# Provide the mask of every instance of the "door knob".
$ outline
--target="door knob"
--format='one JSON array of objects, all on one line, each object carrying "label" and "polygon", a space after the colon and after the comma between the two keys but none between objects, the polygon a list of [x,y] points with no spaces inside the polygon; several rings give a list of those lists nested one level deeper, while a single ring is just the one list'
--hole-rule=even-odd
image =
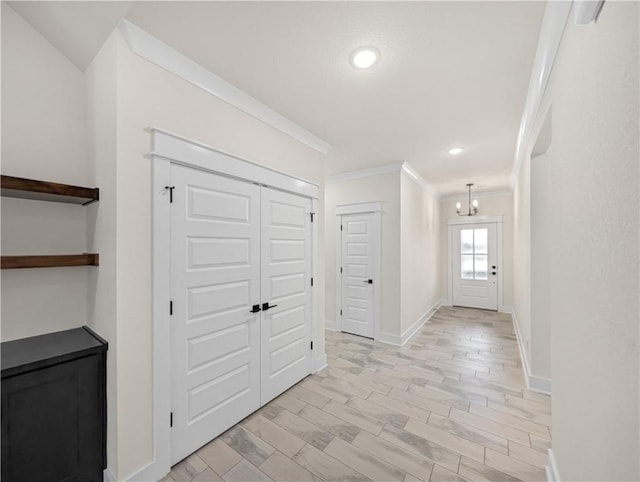
[{"label": "door knob", "polygon": [[495,275],[496,275],[496,272],[494,271],[490,274]]},{"label": "door knob", "polygon": [[373,284],[373,280],[371,279],[367,279],[369,280],[363,280],[363,283]]},{"label": "door knob", "polygon": [[267,303],[263,303],[262,308],[263,311],[266,311],[270,309],[279,306],[277,305],[272,305],[270,306],[268,302]]}]

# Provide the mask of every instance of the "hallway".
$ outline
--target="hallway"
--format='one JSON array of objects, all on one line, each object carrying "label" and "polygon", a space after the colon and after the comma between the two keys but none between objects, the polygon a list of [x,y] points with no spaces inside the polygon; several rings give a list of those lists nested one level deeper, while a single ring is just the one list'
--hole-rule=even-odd
[{"label": "hallway", "polygon": [[522,480],[531,481],[545,480],[546,449],[550,446],[550,398],[525,389],[516,338],[509,315],[479,310],[442,307],[404,347],[398,348],[343,333],[327,332],[328,368],[307,378],[175,467],[165,481],[255,481],[259,480],[294,481],[366,481]]}]

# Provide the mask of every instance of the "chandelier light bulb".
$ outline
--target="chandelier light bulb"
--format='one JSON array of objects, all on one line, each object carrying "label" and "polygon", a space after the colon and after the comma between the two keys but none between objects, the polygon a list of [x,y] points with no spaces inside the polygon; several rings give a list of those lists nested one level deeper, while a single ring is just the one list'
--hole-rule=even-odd
[{"label": "chandelier light bulb", "polygon": [[478,209],[479,203],[475,198],[472,202],[471,195],[471,187],[474,185],[471,183],[466,184],[468,192],[468,213],[462,213],[460,212],[462,205],[459,201],[456,204],[456,213],[460,216],[473,216],[478,214]]}]

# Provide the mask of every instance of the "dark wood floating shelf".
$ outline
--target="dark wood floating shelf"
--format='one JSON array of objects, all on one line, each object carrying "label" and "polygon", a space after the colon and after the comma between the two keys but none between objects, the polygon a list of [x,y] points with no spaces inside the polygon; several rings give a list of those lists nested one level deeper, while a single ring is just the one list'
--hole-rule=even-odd
[{"label": "dark wood floating shelf", "polygon": [[2,269],[44,268],[57,267],[90,266],[99,266],[99,254],[86,254],[60,255],[33,255],[11,256],[1,256],[0,267]]},{"label": "dark wood floating shelf", "polygon": [[0,179],[1,195],[7,197],[67,203],[87,205],[99,200],[99,188],[90,188],[23,178],[1,175]]}]

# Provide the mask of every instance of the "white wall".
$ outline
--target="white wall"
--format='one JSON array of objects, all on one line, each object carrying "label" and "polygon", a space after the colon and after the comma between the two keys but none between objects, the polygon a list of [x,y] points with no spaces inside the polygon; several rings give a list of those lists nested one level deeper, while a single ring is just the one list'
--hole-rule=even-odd
[{"label": "white wall", "polygon": [[531,162],[530,155],[526,155],[521,165],[513,195],[513,204],[514,222],[513,231],[514,247],[513,270],[514,281],[513,290],[513,317],[518,329],[520,337],[521,348],[524,348],[527,367],[531,367],[531,191],[530,186]]},{"label": "white wall", "polygon": [[88,147],[89,175],[91,184],[100,187],[101,201],[89,206],[87,212],[87,236],[90,250],[100,254],[100,268],[89,272],[87,291],[87,320],[89,325],[109,342],[107,361],[107,457],[109,471],[116,475],[118,464],[117,442],[118,438],[118,376],[118,321],[117,272],[117,255],[116,250],[118,230],[116,215],[117,180],[116,163],[117,129],[117,43],[112,36],[102,48],[99,54],[87,69],[86,76],[88,107],[87,125],[88,129]]},{"label": "white wall", "polygon": [[553,109],[553,137],[551,151],[551,194],[554,204],[551,282],[551,354],[553,381],[552,421],[553,427],[553,448],[561,480],[635,480],[639,479],[639,328],[639,211],[639,157],[639,4],[635,2],[605,2],[596,24],[576,26],[570,16],[556,61],[549,90]]},{"label": "white wall", "polygon": [[400,183],[399,171],[387,174],[344,182],[327,184],[325,188],[325,237],[326,267],[325,290],[326,302],[325,315],[327,320],[336,323],[336,247],[337,231],[335,211],[337,205],[361,202],[382,201],[381,228],[382,232],[381,261],[381,280],[379,280],[379,293],[381,293],[381,318],[380,331],[400,336]]},{"label": "white wall", "polygon": [[[514,246],[513,239],[513,196],[509,191],[500,192],[472,194],[473,198],[479,201],[479,215],[496,216],[503,216],[503,264],[502,268],[503,282],[503,303],[506,309],[510,309],[514,302],[513,283]],[[458,219],[455,206],[457,202],[461,202],[463,206],[462,210],[466,209],[468,201],[467,193],[456,196],[448,196],[440,202],[440,287],[443,298],[447,298],[449,282],[448,277],[448,264],[449,260],[448,245],[448,219]]]},{"label": "white wall", "polygon": [[406,336],[425,319],[429,312],[441,298],[440,283],[440,257],[441,251],[440,228],[440,204],[435,192],[420,185],[402,169],[400,177],[401,200],[400,205],[401,274],[400,293],[400,334]]},{"label": "white wall", "polygon": [[[109,50],[103,50],[94,62],[96,66],[103,62],[116,72],[116,77],[93,90],[96,106],[110,96],[114,81],[117,85],[116,111],[115,160],[111,154],[114,138],[108,127],[102,131],[108,138],[106,143],[96,142],[96,171],[116,176],[116,190],[112,197],[101,202],[101,209],[108,211],[115,210],[116,234],[100,241],[104,248],[115,255],[115,279],[117,351],[117,445],[117,477],[124,477],[135,472],[152,459],[152,339],[150,231],[150,161],[143,157],[150,149],[150,135],[143,130],[148,127],[158,127],[212,146],[240,157],[323,184],[323,156],[315,151],[171,74],[131,53],[117,32],[109,42],[115,42],[115,60],[110,58]],[[318,320],[324,320],[323,271],[324,251],[321,243],[319,249]],[[104,297],[111,297],[113,293],[96,290],[95,317],[103,317],[106,308]],[[323,323],[315,335],[319,354],[324,352]],[[324,238],[321,209],[318,214],[320,239]],[[113,314],[107,313],[106,320]]]},{"label": "white wall", "polygon": [[337,225],[335,213],[337,205],[363,202],[382,201],[381,229],[382,233],[380,296],[381,309],[380,338],[392,343],[400,344],[425,317],[441,297],[440,284],[440,205],[436,193],[420,184],[397,163],[398,171],[346,181],[326,184],[325,199],[326,228],[325,232],[326,258],[326,315],[328,323],[335,324],[337,291],[336,263]]},{"label": "white wall", "polygon": [[[19,16],[3,1],[2,6],[2,174],[71,184],[86,185],[88,181],[86,138],[86,103],[83,74],[66,58]],[[86,325],[87,277],[94,267],[2,270],[2,341]],[[7,255],[34,254],[72,254],[87,252],[86,223],[86,208],[67,204],[2,198],[2,254]]]},{"label": "white wall", "polygon": [[554,242],[554,234],[552,225],[549,221],[553,216],[554,204],[551,189],[551,174],[552,152],[548,152],[532,158],[529,163],[530,173],[530,311],[530,369],[532,376],[538,377],[551,378],[551,366],[550,281],[552,249]]},{"label": "white wall", "polygon": [[530,145],[526,146],[525,156],[519,171],[513,198],[514,223],[512,231],[514,247],[513,274],[513,318],[519,332],[521,348],[525,355],[525,371],[532,388],[546,391],[551,391],[550,319],[549,304],[550,289],[551,247],[554,241],[554,229],[550,220],[553,219],[555,207],[550,185],[550,157],[548,151],[553,148],[552,141],[552,114],[549,99],[545,99],[533,127]]}]

